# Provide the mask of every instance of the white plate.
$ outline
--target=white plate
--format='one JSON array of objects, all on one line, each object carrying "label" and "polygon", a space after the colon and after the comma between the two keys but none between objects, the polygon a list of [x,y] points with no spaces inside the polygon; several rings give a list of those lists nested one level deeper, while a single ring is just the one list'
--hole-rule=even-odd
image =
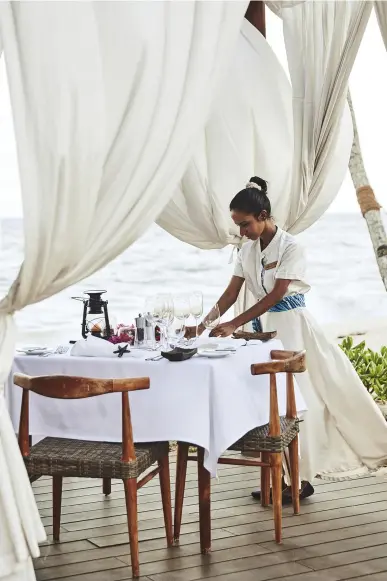
[{"label": "white plate", "polygon": [[226,357],[232,354],[232,352],[230,351],[210,350],[205,350],[199,349],[197,353],[199,355],[198,356],[210,358],[221,358]]},{"label": "white plate", "polygon": [[50,351],[49,349],[45,348],[30,348],[26,349],[17,349],[17,352],[20,353],[24,355],[41,355],[45,354]]}]

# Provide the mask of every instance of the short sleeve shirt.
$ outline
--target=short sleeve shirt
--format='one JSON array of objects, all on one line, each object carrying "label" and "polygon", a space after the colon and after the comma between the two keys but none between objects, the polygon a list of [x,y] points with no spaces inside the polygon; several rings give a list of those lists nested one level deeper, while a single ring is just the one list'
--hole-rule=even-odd
[{"label": "short sleeve shirt", "polygon": [[247,286],[257,300],[261,300],[267,293],[271,292],[277,279],[292,280],[285,295],[304,294],[310,290],[310,286],[306,280],[306,261],[304,249],[295,237],[278,228],[276,233],[269,245],[262,251],[259,240],[246,242],[239,251],[234,271],[234,275],[245,279]]}]

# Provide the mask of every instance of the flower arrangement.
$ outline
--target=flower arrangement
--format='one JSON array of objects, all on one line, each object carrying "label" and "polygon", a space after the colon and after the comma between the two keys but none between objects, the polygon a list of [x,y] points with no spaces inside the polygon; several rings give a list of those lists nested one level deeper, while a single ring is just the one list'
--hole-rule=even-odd
[{"label": "flower arrangement", "polygon": [[[134,343],[135,335],[135,325],[126,325],[120,322],[115,329],[115,333],[107,339],[110,343],[116,344],[125,342],[131,345],[135,344]],[[156,341],[160,341],[160,328],[156,325],[155,332],[155,337]],[[122,328],[125,328],[125,330],[119,334],[119,330]]]},{"label": "flower arrangement", "polygon": [[[122,343],[125,342],[133,346],[135,335],[135,328],[133,324],[129,326],[122,323],[117,325],[115,329],[115,334],[109,337],[108,341],[114,344]],[[119,333],[120,328],[125,328],[125,332],[124,330],[120,335]]]}]

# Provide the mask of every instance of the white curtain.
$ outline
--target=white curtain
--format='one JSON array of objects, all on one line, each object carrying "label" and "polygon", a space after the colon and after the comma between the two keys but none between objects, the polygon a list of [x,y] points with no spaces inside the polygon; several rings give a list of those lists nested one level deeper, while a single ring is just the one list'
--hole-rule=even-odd
[{"label": "white curtain", "polygon": [[[347,140],[339,151],[336,147],[341,131],[346,131],[342,124],[350,125],[350,115],[347,107],[344,119],[343,114],[346,102],[348,79],[372,9],[372,3],[365,1],[315,2],[310,0],[282,11],[283,28],[293,92],[294,145],[294,165],[290,208],[286,228],[293,233],[298,233],[311,225],[328,207],[333,200],[345,176],[352,143],[352,135],[346,130]],[[331,170],[335,159],[341,158],[342,175],[334,181]]]},{"label": "white curtain", "polygon": [[260,175],[269,181],[270,194],[278,223],[283,224],[287,216],[286,198],[291,180],[293,139],[291,100],[291,87],[284,71],[269,45],[251,24],[245,19],[227,75],[215,99],[211,115],[194,154],[174,195],[158,219],[158,224],[178,238],[200,248],[218,248],[230,244],[239,244],[239,231],[230,219],[229,204],[232,198],[244,185],[251,175]]},{"label": "white curtain", "polygon": [[[24,213],[25,257],[19,275],[0,305],[0,386],[6,380],[13,358],[15,330],[12,314],[27,305],[46,298],[96,271],[131,244],[157,216],[173,192],[191,155],[196,139],[204,125],[214,91],[235,44],[247,2],[169,2],[0,2],[0,27],[9,81],[18,153]],[[38,542],[45,538],[2,395],[0,391],[0,577],[16,571],[24,562],[29,568],[28,555],[38,556]]]},{"label": "white curtain", "polygon": [[387,2],[382,0],[374,2],[375,9],[379,25],[382,35],[386,49],[387,49]]},{"label": "white curtain", "polygon": [[260,175],[269,181],[269,193],[275,218],[278,224],[295,233],[307,228],[323,214],[338,192],[347,170],[353,135],[349,109],[345,105],[346,83],[369,14],[365,2],[305,2],[280,2],[293,91],[282,68],[267,42],[249,22],[244,22],[235,54],[224,82],[214,103],[212,114],[193,157],[173,197],[158,219],[159,225],[178,238],[201,248],[216,248],[241,241],[229,217],[228,205],[233,195],[242,188],[250,175]]}]

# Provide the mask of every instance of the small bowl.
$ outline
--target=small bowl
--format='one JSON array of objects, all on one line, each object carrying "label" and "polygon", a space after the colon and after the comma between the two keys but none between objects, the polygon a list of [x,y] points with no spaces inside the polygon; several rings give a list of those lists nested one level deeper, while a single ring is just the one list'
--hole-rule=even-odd
[{"label": "small bowl", "polygon": [[172,362],[183,361],[187,360],[194,356],[197,352],[197,349],[186,349],[178,347],[175,347],[173,350],[165,352],[161,352],[162,357],[166,358],[167,360]]}]

